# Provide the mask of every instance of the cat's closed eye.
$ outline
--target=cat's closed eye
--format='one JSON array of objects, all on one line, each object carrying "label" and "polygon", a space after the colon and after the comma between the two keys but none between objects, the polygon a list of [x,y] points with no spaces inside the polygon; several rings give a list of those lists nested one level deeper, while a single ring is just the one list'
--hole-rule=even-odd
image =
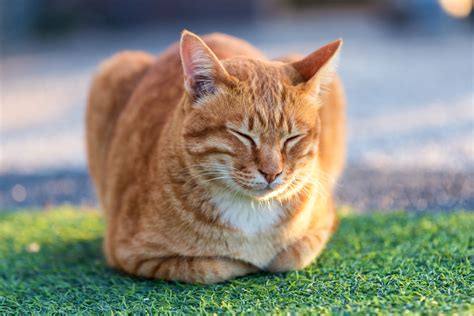
[{"label": "cat's closed eye", "polygon": [[237,130],[230,128],[228,128],[228,131],[241,140],[242,140],[242,138],[253,146],[256,147],[257,145],[254,139],[249,135]]},{"label": "cat's closed eye", "polygon": [[303,138],[306,135],[302,133],[303,134],[299,134],[292,136],[291,136],[284,140],[283,147],[284,148],[285,148],[289,145],[294,144],[299,140]]}]

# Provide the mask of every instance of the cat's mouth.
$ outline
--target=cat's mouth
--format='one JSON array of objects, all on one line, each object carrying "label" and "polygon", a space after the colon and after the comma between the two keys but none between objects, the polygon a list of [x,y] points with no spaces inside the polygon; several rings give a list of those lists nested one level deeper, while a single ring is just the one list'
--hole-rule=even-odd
[{"label": "cat's mouth", "polygon": [[277,184],[269,184],[252,186],[247,184],[237,183],[240,192],[249,197],[261,200],[263,200],[275,197],[282,193],[284,191],[284,187],[283,183]]}]

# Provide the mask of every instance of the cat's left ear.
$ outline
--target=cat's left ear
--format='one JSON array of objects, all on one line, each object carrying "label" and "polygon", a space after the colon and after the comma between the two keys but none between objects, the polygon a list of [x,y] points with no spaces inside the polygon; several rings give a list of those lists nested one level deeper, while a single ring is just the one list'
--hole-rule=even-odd
[{"label": "cat's left ear", "polygon": [[335,73],[342,44],[342,40],[339,39],[322,47],[301,60],[291,63],[291,64],[303,78],[303,89],[313,96],[317,96],[320,92],[322,87],[332,82]]},{"label": "cat's left ear", "polygon": [[183,30],[180,43],[180,51],[181,59],[184,75],[184,84],[186,90],[193,100],[197,100],[202,97],[214,94],[217,90],[220,84],[227,82],[230,77],[224,67],[216,56],[200,37],[186,30]]}]

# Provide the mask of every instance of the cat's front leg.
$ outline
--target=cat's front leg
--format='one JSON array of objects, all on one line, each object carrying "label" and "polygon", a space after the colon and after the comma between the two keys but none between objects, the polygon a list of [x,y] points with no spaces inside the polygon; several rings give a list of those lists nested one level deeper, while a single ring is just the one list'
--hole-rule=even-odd
[{"label": "cat's front leg", "polygon": [[237,277],[246,275],[252,273],[257,272],[258,268],[242,261],[215,257],[161,257],[159,258],[153,258],[142,260],[137,264],[134,274],[144,277],[151,278],[162,279],[172,281],[179,281],[191,283],[196,283],[209,284],[222,282]]},{"label": "cat's front leg", "polygon": [[274,272],[281,272],[299,270],[304,268],[311,264],[324,248],[331,234],[331,229],[320,230],[311,232],[278,253],[266,268],[267,271]]}]

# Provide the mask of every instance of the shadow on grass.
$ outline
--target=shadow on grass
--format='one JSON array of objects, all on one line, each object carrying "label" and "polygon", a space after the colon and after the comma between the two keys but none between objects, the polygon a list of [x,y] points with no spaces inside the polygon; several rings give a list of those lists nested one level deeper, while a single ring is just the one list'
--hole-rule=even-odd
[{"label": "shadow on grass", "polygon": [[[172,298],[175,304],[178,297],[188,297],[197,294],[193,299],[199,299],[199,292],[203,293],[209,289],[217,290],[217,294],[223,295],[229,283],[206,286],[140,278],[131,276],[107,266],[102,249],[102,238],[70,242],[56,241],[42,244],[39,252],[31,252],[24,250],[17,252],[11,252],[0,259],[0,266],[6,267],[0,271],[0,277],[4,282],[4,291],[13,295],[7,295],[6,307],[15,308],[15,306],[24,310],[28,303],[36,302],[43,311],[54,309],[65,311],[78,310],[67,308],[69,298],[73,300],[75,305],[80,304],[92,304],[98,306],[105,303],[104,311],[114,309],[106,307],[109,300],[113,305],[124,304],[129,299],[137,304],[137,298],[142,304],[147,302],[146,296],[156,296],[156,291],[160,291],[161,300],[165,297]],[[250,280],[254,278],[267,278],[270,274],[260,273],[245,278],[241,278],[234,281],[237,285],[245,279]],[[0,294],[0,307],[2,307],[1,298]],[[0,293],[2,288],[0,284]]]}]

